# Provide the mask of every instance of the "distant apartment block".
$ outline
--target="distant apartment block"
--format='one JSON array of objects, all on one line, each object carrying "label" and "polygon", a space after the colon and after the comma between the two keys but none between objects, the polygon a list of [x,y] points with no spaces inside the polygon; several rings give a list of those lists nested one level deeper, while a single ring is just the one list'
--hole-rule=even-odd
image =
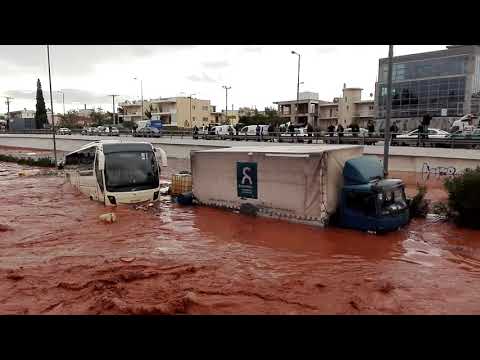
[{"label": "distant apartment block", "polygon": [[275,102],[278,106],[278,113],[284,122],[291,122],[298,125],[300,124],[304,125],[309,124],[316,130],[326,130],[329,125],[334,125],[341,124],[345,127],[353,123],[357,123],[361,127],[365,127],[369,120],[374,119],[374,100],[362,100],[362,88],[348,88],[344,85],[342,97],[335,98],[330,102],[318,99],[318,94],[311,92],[300,93],[298,102],[295,100]]},{"label": "distant apartment block", "polygon": [[35,110],[29,110],[25,109],[16,111],[10,111],[10,130],[21,130],[34,129],[36,128],[35,119]]},{"label": "distant apartment block", "polygon": [[[480,45],[457,45],[448,47],[444,50],[393,57],[392,88],[392,105],[391,114],[392,120],[397,121],[402,129],[408,130],[416,127],[424,115],[428,113],[433,117],[433,126],[438,127],[448,128],[451,122],[461,116],[466,114],[479,112],[480,98]],[[375,94],[377,118],[381,129],[385,118],[387,97],[388,58],[379,59],[378,79]]]},{"label": "distant apartment block", "polygon": [[[144,112],[150,111],[153,120],[161,120],[165,126],[174,126],[184,128],[191,128],[196,125],[198,127],[210,123],[215,123],[222,114],[216,113],[216,107],[210,104],[210,100],[205,100],[186,97],[174,97],[170,98],[164,98],[144,100]],[[142,118],[142,106],[141,101],[126,101],[119,104],[121,110],[119,113],[120,122],[126,121],[137,122],[148,118],[144,115]]]}]

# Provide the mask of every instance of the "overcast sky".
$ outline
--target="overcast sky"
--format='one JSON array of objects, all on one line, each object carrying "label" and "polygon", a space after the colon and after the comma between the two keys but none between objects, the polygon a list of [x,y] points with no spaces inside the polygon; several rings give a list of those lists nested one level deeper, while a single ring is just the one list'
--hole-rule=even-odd
[{"label": "overcast sky", "polygon": [[[266,45],[262,46],[236,45],[211,45],[207,46],[167,45],[149,46],[139,45],[53,45],[50,49],[53,91],[64,90],[66,110],[82,108],[87,104],[87,108],[98,107],[111,111],[112,101],[108,94],[120,94],[119,100],[140,98],[140,84],[134,77],[143,78],[143,90],[145,99],[196,93],[198,98],[211,100],[218,110],[225,108],[225,91],[221,85],[231,86],[228,96],[229,107],[254,106],[261,110],[266,106],[272,106],[274,101],[296,99],[297,56],[291,54],[291,50],[297,51],[301,57],[300,91],[319,92],[320,99],[329,101],[340,95],[343,84],[364,89],[363,98],[367,100],[373,91],[378,69],[378,59],[388,55],[388,45],[302,45]],[[47,107],[50,107],[47,59],[46,47],[38,45],[0,45],[0,96],[12,96],[10,111],[26,108],[35,110],[36,79],[40,77]],[[444,49],[446,45],[397,45],[393,54],[399,55]],[[54,94],[54,111],[63,112],[61,94]],[[0,113],[6,113],[5,97],[0,103]]]}]

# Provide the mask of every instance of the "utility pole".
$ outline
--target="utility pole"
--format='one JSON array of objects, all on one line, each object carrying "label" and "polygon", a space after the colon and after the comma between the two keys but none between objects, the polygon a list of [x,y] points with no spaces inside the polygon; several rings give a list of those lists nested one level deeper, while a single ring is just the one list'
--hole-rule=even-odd
[{"label": "utility pole", "polygon": [[[51,80],[50,60],[49,51],[49,45],[47,45],[47,52],[48,66],[49,78],[50,96],[51,104],[52,124],[52,130],[53,136],[54,152],[55,166],[57,166],[58,165],[57,160],[56,146],[55,129],[55,121],[53,105],[52,87]],[[48,121],[48,115],[47,117],[47,123]]]},{"label": "utility pole", "polygon": [[14,98],[6,96],[8,97],[6,97],[7,113],[7,131],[11,130],[10,129],[10,112],[9,108],[10,104],[10,100],[11,100]]},{"label": "utility pole", "polygon": [[141,110],[142,108],[141,120],[143,120],[144,116],[144,109],[143,92],[143,80],[136,77],[134,77],[134,80],[140,80],[141,90]]},{"label": "utility pole", "polygon": [[[115,97],[120,95],[117,94],[112,94],[107,96],[112,96],[112,124],[115,125]],[[143,112],[143,109],[142,110]]]},{"label": "utility pole", "polygon": [[231,89],[231,86],[229,86],[223,85],[225,86],[221,86],[225,89],[226,93],[226,106],[225,111],[226,121],[228,124],[228,90]]},{"label": "utility pole", "polygon": [[190,121],[189,119],[190,123],[190,126],[193,127],[192,120],[192,96],[196,95],[198,94],[190,94],[189,98],[190,102]]},{"label": "utility pole", "polygon": [[297,90],[296,107],[296,113],[298,113],[299,103],[299,97],[300,75],[300,61],[301,55],[298,53],[294,51],[291,51],[291,53],[298,56],[298,62],[297,79]]},{"label": "utility pole", "polygon": [[389,45],[388,70],[387,94],[386,113],[385,121],[384,154],[384,172],[385,176],[388,175],[388,162],[389,154],[390,132],[390,119],[391,115],[392,95],[392,80],[393,58],[393,45]]}]

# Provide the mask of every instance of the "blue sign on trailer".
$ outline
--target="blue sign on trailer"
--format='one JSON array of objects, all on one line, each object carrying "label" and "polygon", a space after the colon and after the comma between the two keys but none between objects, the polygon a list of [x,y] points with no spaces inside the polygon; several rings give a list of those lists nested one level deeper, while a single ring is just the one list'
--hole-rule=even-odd
[{"label": "blue sign on trailer", "polygon": [[237,193],[238,197],[244,198],[248,198],[257,199],[257,163],[249,162],[237,162]]}]

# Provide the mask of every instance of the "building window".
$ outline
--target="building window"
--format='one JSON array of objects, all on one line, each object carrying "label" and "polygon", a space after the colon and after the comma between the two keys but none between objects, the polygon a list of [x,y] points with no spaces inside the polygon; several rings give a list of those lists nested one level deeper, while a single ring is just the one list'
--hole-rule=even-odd
[{"label": "building window", "polygon": [[[441,116],[441,109],[447,109],[448,116],[458,116],[463,115],[463,106],[459,105],[463,103],[465,94],[465,76],[456,77],[424,80],[399,82],[392,85],[392,117],[397,117],[397,115],[403,117],[413,117],[422,116],[427,112],[434,116]],[[386,106],[387,98],[382,89],[378,99],[378,117],[382,117]]]},{"label": "building window", "polygon": [[204,111],[208,111],[208,106],[203,106],[202,109]]},{"label": "building window", "polygon": [[203,122],[208,122],[208,117],[203,117]]},{"label": "building window", "polygon": [[346,109],[348,112],[349,110],[349,106],[347,104]]},{"label": "building window", "polygon": [[193,110],[195,110],[195,105],[192,106]]},{"label": "building window", "polygon": [[193,123],[195,121],[195,117],[193,115],[192,119]]}]

